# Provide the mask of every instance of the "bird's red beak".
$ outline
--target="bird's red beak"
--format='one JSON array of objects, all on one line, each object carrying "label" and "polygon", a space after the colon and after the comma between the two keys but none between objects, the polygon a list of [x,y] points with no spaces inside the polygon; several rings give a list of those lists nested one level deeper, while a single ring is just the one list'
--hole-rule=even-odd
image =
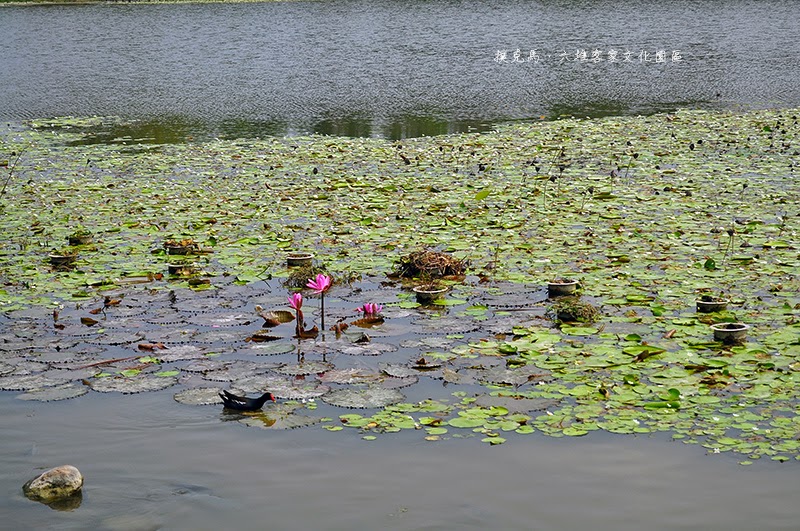
[{"label": "bird's red beak", "polygon": [[274,395],[271,395],[271,400],[274,402],[276,402],[276,397],[275,399]]}]

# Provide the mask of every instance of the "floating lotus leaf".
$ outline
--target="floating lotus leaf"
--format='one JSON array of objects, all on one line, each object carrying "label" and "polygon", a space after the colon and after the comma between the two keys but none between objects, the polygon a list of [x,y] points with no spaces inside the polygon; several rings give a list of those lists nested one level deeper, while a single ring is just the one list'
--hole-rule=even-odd
[{"label": "floating lotus leaf", "polygon": [[481,381],[496,384],[503,384],[519,386],[531,381],[529,380],[537,374],[538,369],[534,367],[523,367],[519,369],[507,369],[500,367],[496,367],[478,374],[478,377]]},{"label": "floating lotus leaf", "polygon": [[211,331],[196,333],[193,337],[194,342],[211,344],[216,343],[233,343],[243,341],[247,335],[238,332],[219,330],[213,330]]},{"label": "floating lotus leaf", "polygon": [[273,310],[268,312],[262,311],[258,314],[264,321],[263,326],[272,327],[280,325],[280,324],[292,322],[295,318],[295,316],[292,312],[284,310]]},{"label": "floating lotus leaf", "polygon": [[200,359],[191,362],[182,368],[183,370],[189,372],[203,373],[211,371],[221,370],[226,367],[227,363],[223,361],[211,359]]},{"label": "floating lotus leaf", "polygon": [[355,320],[350,323],[353,326],[365,329],[371,329],[379,326],[384,324],[385,320],[383,317],[371,317],[360,318]]},{"label": "floating lotus leaf", "polygon": [[354,368],[348,369],[335,369],[329,370],[319,376],[319,380],[325,383],[330,383],[346,385],[365,383],[370,383],[383,379],[382,375],[370,371],[366,369]]},{"label": "floating lotus leaf", "polygon": [[210,381],[231,382],[252,375],[265,372],[271,367],[265,367],[255,362],[240,360],[229,362],[223,367],[215,370],[210,370],[203,373],[203,378]]},{"label": "floating lotus leaf", "polygon": [[533,411],[542,411],[556,408],[561,404],[558,400],[539,398],[527,398],[520,396],[498,396],[482,395],[476,399],[475,405],[485,408],[500,407],[507,409],[510,413],[519,412],[523,413]]},{"label": "floating lotus leaf", "polygon": [[164,377],[141,375],[129,378],[108,376],[108,377],[98,378],[91,381],[91,386],[93,390],[101,392],[117,392],[125,394],[131,394],[145,392],[159,391],[168,388],[177,383],[177,378],[173,377]]},{"label": "floating lotus leaf", "polygon": [[332,364],[320,361],[310,361],[306,362],[302,362],[298,364],[286,365],[276,368],[275,372],[286,375],[307,375],[323,373],[333,368]]},{"label": "floating lotus leaf", "polygon": [[80,397],[88,393],[89,387],[81,384],[71,383],[60,385],[52,387],[34,389],[19,395],[15,398],[22,400],[47,402],[63,400]]},{"label": "floating lotus leaf", "polygon": [[170,329],[166,330],[161,333],[150,338],[151,339],[156,342],[171,344],[184,344],[196,342],[194,338],[198,335],[199,331],[195,328],[185,327],[187,328]]},{"label": "floating lotus leaf", "polygon": [[145,337],[139,333],[121,332],[107,331],[100,335],[93,336],[86,341],[89,343],[103,345],[110,345],[119,346],[142,341]]},{"label": "floating lotus leaf", "polygon": [[17,337],[9,341],[0,342],[0,352],[12,353],[17,352],[30,351],[34,348],[30,340],[19,340]]},{"label": "floating lotus leaf", "polygon": [[[512,334],[515,327],[519,326],[535,316],[534,314],[529,312],[515,312],[513,317],[499,318],[490,320],[482,324],[482,328],[493,334]],[[544,315],[544,309],[537,315]]]},{"label": "floating lotus leaf", "polygon": [[229,327],[247,325],[259,318],[255,315],[240,313],[225,314],[209,313],[205,313],[197,316],[193,316],[188,320],[194,325],[212,327]]},{"label": "floating lotus leaf", "polygon": [[418,339],[406,340],[400,343],[400,348],[433,348],[444,349],[448,348],[453,344],[453,340],[445,337],[423,337],[425,338]]},{"label": "floating lotus leaf", "polygon": [[370,342],[362,345],[360,344],[351,344],[341,348],[341,352],[349,355],[360,356],[376,356],[397,350],[397,347],[391,344]]},{"label": "floating lotus leaf", "polygon": [[444,335],[459,334],[465,334],[476,331],[480,329],[480,325],[471,321],[460,318],[446,318],[427,319],[416,321],[414,324],[421,328],[422,333],[435,333]]},{"label": "floating lotus leaf", "polygon": [[44,376],[50,377],[54,379],[77,380],[90,379],[98,374],[103,370],[97,366],[91,366],[89,367],[72,369],[68,368],[52,368],[40,374]]},{"label": "floating lotus leaf", "polygon": [[330,391],[330,387],[315,381],[293,380],[286,379],[281,381],[275,380],[268,384],[265,389],[273,393],[276,397],[294,400],[302,400],[316,398],[321,396]]},{"label": "floating lotus leaf", "polygon": [[259,374],[261,375],[255,375],[243,377],[233,382],[232,385],[246,393],[263,393],[271,390],[275,388],[281,388],[292,384],[286,377],[274,375]]},{"label": "floating lotus leaf", "polygon": [[64,328],[58,330],[57,334],[64,336],[75,338],[82,338],[82,339],[101,336],[104,330],[101,328],[96,328],[75,324],[65,325]]},{"label": "floating lotus leaf", "polygon": [[174,400],[182,404],[189,405],[206,405],[219,404],[223,403],[219,395],[221,388],[215,387],[197,387],[183,390],[174,395]]},{"label": "floating lotus leaf", "polygon": [[296,345],[288,341],[282,341],[278,342],[258,343],[248,343],[247,347],[242,348],[238,350],[238,353],[261,356],[285,354],[293,351],[296,349]]},{"label": "floating lotus leaf", "polygon": [[480,301],[486,305],[495,308],[506,308],[511,309],[530,308],[547,300],[548,297],[546,287],[536,291],[508,293],[500,295],[493,295],[481,296]]},{"label": "floating lotus leaf", "polygon": [[[217,297],[192,300],[188,300],[175,303],[175,308],[188,316],[205,313],[216,312],[222,309],[234,310],[245,305],[246,300],[238,300],[224,299],[224,301]],[[188,319],[193,322],[193,317]]]},{"label": "floating lotus leaf", "polygon": [[180,324],[183,325],[187,324],[187,319],[185,315],[172,308],[161,308],[149,313],[144,318],[145,322],[158,325],[176,325]]},{"label": "floating lotus leaf", "polygon": [[438,369],[442,367],[442,361],[431,357],[432,356],[422,356],[416,357],[409,362],[409,366],[414,369],[418,371],[426,371]]},{"label": "floating lotus leaf", "polygon": [[47,351],[33,354],[32,359],[49,365],[67,368],[75,368],[83,366],[97,360],[108,351],[108,348],[100,346],[89,346],[78,350],[68,349],[70,350]]},{"label": "floating lotus leaf", "polygon": [[140,316],[146,313],[152,314],[152,310],[144,306],[115,306],[117,307],[110,308],[106,310],[107,314],[115,318],[119,317],[122,318],[126,318]]},{"label": "floating lotus leaf", "polygon": [[379,368],[384,372],[390,376],[398,378],[404,378],[412,376],[416,376],[418,373],[407,365],[382,362],[379,364]]},{"label": "floating lotus leaf", "polygon": [[395,389],[387,389],[371,387],[366,389],[340,389],[331,391],[322,397],[323,401],[331,405],[350,408],[381,408],[389,405],[398,403],[404,400],[404,395]]},{"label": "floating lotus leaf", "polygon": [[27,374],[25,375],[12,375],[0,377],[0,390],[17,391],[23,391],[61,385],[69,381],[69,378],[54,377],[41,374]]},{"label": "floating lotus leaf", "polygon": [[598,333],[598,329],[593,327],[561,326],[561,332],[567,335],[580,336],[589,336]]},{"label": "floating lotus leaf", "polygon": [[167,363],[181,361],[203,359],[205,350],[202,348],[192,345],[175,345],[169,347],[166,349],[157,351],[154,355],[160,362]]},{"label": "floating lotus leaf", "polygon": [[244,339],[247,342],[259,343],[277,341],[285,338],[281,336],[272,334],[270,330],[266,329],[260,329]]},{"label": "floating lotus leaf", "polygon": [[32,359],[28,357],[21,358],[7,358],[8,362],[14,363],[15,367],[14,375],[18,375],[39,373],[47,369],[49,365],[40,361],[37,359]]},{"label": "floating lotus leaf", "polygon": [[418,376],[413,375],[405,377],[401,378],[391,377],[384,378],[380,384],[382,388],[389,389],[396,389],[405,387],[410,386],[416,384],[419,380]]},{"label": "floating lotus leaf", "polygon": [[476,375],[477,371],[471,370],[459,370],[455,371],[450,369],[445,368],[442,372],[442,377],[445,382],[456,384],[470,384],[476,382]]}]

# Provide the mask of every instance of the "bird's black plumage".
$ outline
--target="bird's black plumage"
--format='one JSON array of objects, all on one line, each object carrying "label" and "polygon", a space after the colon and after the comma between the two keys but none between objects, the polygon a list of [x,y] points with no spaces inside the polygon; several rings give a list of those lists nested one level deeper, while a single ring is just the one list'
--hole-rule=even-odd
[{"label": "bird's black plumage", "polygon": [[261,409],[266,402],[270,400],[275,401],[274,396],[268,392],[257,398],[249,398],[240,396],[233,394],[226,390],[223,390],[219,395],[223,402],[225,408],[243,411],[255,411]]}]

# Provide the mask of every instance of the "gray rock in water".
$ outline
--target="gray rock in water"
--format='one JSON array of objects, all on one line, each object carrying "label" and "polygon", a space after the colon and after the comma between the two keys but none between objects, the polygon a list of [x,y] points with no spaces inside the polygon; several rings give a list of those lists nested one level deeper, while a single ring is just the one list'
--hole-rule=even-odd
[{"label": "gray rock in water", "polygon": [[45,503],[49,503],[74,496],[79,493],[82,487],[84,480],[83,476],[76,467],[69,465],[65,465],[48,470],[27,482],[23,487],[24,494],[30,499]]}]

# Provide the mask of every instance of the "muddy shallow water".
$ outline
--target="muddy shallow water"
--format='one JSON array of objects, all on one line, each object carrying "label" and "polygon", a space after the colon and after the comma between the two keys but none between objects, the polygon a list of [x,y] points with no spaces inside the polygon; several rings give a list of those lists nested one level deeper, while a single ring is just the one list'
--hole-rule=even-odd
[{"label": "muddy shallow water", "polygon": [[[90,394],[78,409],[68,402],[33,404],[14,400],[9,392],[0,395],[3,423],[0,515],[6,529],[287,529],[652,529],[796,529],[800,512],[795,501],[799,481],[794,466],[765,462],[741,468],[733,457],[704,455],[703,449],[646,437],[624,437],[601,434],[567,440],[534,436],[515,439],[500,447],[490,447],[471,440],[428,443],[406,433],[368,443],[354,433],[331,434],[319,429],[272,431],[246,429],[236,423],[220,422],[220,407],[184,407],[173,402],[168,391],[130,396]],[[70,512],[59,512],[23,498],[20,486],[42,468],[66,463],[77,465],[86,477],[82,506]]]}]

